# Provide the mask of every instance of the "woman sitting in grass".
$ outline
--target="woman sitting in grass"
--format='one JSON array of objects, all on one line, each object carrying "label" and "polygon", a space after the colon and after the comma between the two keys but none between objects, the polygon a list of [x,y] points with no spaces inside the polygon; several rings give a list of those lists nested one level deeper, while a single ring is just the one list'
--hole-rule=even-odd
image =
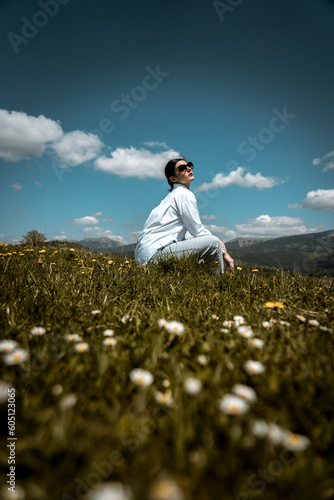
[{"label": "woman sitting in grass", "polygon": [[184,158],[176,158],[169,161],[165,168],[165,174],[171,188],[170,192],[150,214],[139,237],[136,248],[135,257],[137,264],[144,265],[158,260],[160,256],[172,255],[178,257],[189,255],[194,255],[208,263],[215,274],[224,273],[224,261],[228,272],[232,273],[234,269],[234,261],[227,252],[224,243],[211,234],[210,230],[205,229],[200,219],[195,196],[189,189],[191,183],[194,179],[193,171],[194,167],[191,162],[187,162]]}]

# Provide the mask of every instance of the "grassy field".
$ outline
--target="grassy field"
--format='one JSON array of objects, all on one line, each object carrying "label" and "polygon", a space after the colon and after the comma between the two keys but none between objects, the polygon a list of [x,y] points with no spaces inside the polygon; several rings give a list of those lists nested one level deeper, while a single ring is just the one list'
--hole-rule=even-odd
[{"label": "grassy field", "polygon": [[[214,276],[190,259],[142,268],[120,256],[104,256],[76,250],[61,250],[2,245],[0,249],[1,289],[0,407],[3,424],[0,458],[2,473],[2,498],[35,500],[74,499],[115,500],[206,500],[291,499],[316,500],[334,498],[334,459],[333,281],[277,271],[237,269],[234,275]],[[8,396],[15,394],[15,427],[6,427]],[[10,458],[14,459],[15,493],[9,490]],[[8,439],[10,431],[15,433],[15,442]]]}]

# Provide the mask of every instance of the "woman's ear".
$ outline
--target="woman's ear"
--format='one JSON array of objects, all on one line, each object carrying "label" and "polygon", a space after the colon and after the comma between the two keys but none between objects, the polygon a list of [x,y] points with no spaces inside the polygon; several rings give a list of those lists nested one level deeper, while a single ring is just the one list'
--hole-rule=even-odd
[{"label": "woman's ear", "polygon": [[169,176],[169,180],[174,183],[178,182],[177,181],[176,177],[175,176],[171,176],[170,178]]}]

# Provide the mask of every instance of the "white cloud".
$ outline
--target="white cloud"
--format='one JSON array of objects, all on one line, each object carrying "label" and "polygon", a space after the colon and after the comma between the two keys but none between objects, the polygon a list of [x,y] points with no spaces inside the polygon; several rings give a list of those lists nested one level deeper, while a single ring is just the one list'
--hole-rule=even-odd
[{"label": "white cloud", "polygon": [[103,215],[103,212],[102,211],[98,211],[98,212],[92,214],[92,216],[97,217],[99,217]]},{"label": "white cloud", "polygon": [[312,164],[317,166],[322,165],[324,165],[323,169],[323,173],[324,172],[333,168],[334,168],[334,150],[332,151],[331,151],[322,157],[313,159]]},{"label": "white cloud", "polygon": [[10,185],[15,191],[19,191],[23,188],[23,184],[17,183],[12,184]]},{"label": "white cloud", "polygon": [[308,192],[306,198],[303,202],[303,208],[309,208],[316,211],[325,210],[329,211],[334,212],[334,189],[323,190],[322,188],[317,190]]},{"label": "white cloud", "polygon": [[168,145],[164,142],[154,141],[150,141],[148,142],[144,142],[144,146],[145,145],[149,147],[158,147],[166,149],[166,150],[169,149]]},{"label": "white cloud", "polygon": [[81,218],[75,219],[71,222],[68,222],[68,224],[77,225],[86,225],[99,224],[99,220],[94,217],[90,216],[86,216]]},{"label": "white cloud", "polygon": [[215,234],[222,235],[228,238],[235,238],[236,236],[236,232],[227,228],[227,227],[220,226],[214,225],[205,225],[205,229],[206,227],[211,233]]},{"label": "white cloud", "polygon": [[65,231],[59,231],[61,232],[54,233],[54,235],[52,239],[53,240],[63,241],[67,239],[67,237]]},{"label": "white cloud", "polygon": [[52,147],[62,161],[67,165],[76,166],[80,164],[96,158],[104,145],[96,135],[77,130],[70,132],[63,135],[58,141],[53,143]]},{"label": "white cloud", "polygon": [[27,210],[25,209],[16,209],[15,212],[18,213],[27,213]]},{"label": "white cloud", "polygon": [[49,143],[60,138],[64,134],[60,124],[42,115],[37,117],[29,116],[25,112],[9,111],[0,108],[0,158],[9,161],[16,162],[28,157],[33,156],[41,157],[44,153],[48,144]]},{"label": "white cloud", "polygon": [[120,147],[113,151],[110,158],[105,157],[101,157],[96,160],[94,164],[97,170],[101,170],[108,173],[115,174],[121,177],[136,177],[142,179],[148,178],[163,179],[164,177],[164,168],[166,163],[172,158],[180,156],[181,154],[171,149],[166,151],[154,153],[146,149],[137,149],[133,147],[127,148],[122,148]]},{"label": "white cloud", "polygon": [[130,233],[130,237],[131,236],[136,240],[137,240],[141,232],[142,231],[132,231],[134,232]]},{"label": "white cloud", "polygon": [[232,185],[236,185],[247,188],[252,187],[259,189],[271,188],[276,185],[283,182],[273,177],[265,177],[259,172],[254,175],[246,171],[244,167],[238,167],[236,170],[232,171],[227,175],[222,174],[224,173],[219,173],[213,178],[211,183],[204,183],[200,186],[195,189],[195,191],[206,191],[211,189],[220,188],[224,188]]},{"label": "white cloud", "polygon": [[43,187],[43,184],[39,182],[36,181],[34,182],[36,186],[37,185],[39,187]]},{"label": "white cloud", "polygon": [[45,153],[47,148],[52,148],[56,153],[64,165],[76,166],[80,164],[96,158],[104,145],[96,135],[78,130],[72,131],[64,134],[60,122],[47,118],[43,115],[36,117],[28,115],[20,111],[8,111],[0,108],[0,159],[15,162],[34,156],[40,157]]},{"label": "white cloud", "polygon": [[86,233],[89,233],[89,236],[94,237],[106,237],[112,240],[118,241],[122,242],[123,240],[122,236],[113,234],[113,232],[109,230],[106,230],[102,228],[98,227],[89,227],[82,230]]},{"label": "white cloud", "polygon": [[213,215],[201,215],[201,219],[204,220],[212,220],[219,219],[221,218]]},{"label": "white cloud", "polygon": [[319,230],[319,226],[311,227],[306,226],[305,222],[300,217],[276,216],[271,217],[268,215],[261,215],[254,219],[250,219],[247,224],[240,224],[235,226],[237,232],[239,236],[253,237],[262,236],[283,236],[301,234],[315,232]]},{"label": "white cloud", "polygon": [[303,208],[303,206],[297,203],[293,204],[288,204],[287,207],[289,209]]},{"label": "white cloud", "polygon": [[102,222],[105,223],[112,223],[113,221],[113,219],[111,218],[106,218],[102,219]]}]

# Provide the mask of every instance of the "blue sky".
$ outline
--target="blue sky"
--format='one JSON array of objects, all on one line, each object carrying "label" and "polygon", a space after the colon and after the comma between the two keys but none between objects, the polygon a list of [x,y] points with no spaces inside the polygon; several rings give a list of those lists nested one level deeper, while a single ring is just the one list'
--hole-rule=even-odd
[{"label": "blue sky", "polygon": [[76,240],[104,236],[127,243],[134,242],[150,211],[169,191],[162,171],[169,158],[181,154],[194,163],[195,180],[190,187],[196,194],[203,223],[224,242],[239,236],[271,237],[329,230],[334,226],[334,138],[333,133],[334,89],[334,2],[329,0],[214,0],[177,0],[112,2],[105,0],[0,0],[1,72],[0,115],[0,195],[1,201],[0,242],[17,243],[31,228],[43,232],[49,240],[62,239]]}]

